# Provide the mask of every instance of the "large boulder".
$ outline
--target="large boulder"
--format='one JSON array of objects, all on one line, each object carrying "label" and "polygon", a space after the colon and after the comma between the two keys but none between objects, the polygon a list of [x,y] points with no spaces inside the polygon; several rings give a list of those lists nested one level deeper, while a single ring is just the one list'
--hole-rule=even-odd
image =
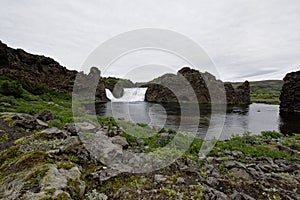
[{"label": "large boulder", "polygon": [[[166,74],[144,85],[148,87],[147,92],[146,90],[145,100],[149,102],[158,102],[162,103],[167,102],[175,102],[186,101],[190,102],[195,101],[202,103],[223,103],[227,100],[225,103],[235,104],[240,103],[250,103],[250,86],[248,81],[237,87],[236,89],[229,83],[224,84],[222,81],[218,80],[214,76],[207,72],[203,73],[188,67],[185,67],[178,71],[177,75],[173,74]],[[226,94],[227,99],[222,99],[224,98]],[[212,96],[214,98],[212,101]]]},{"label": "large boulder", "polygon": [[284,84],[281,91],[280,100],[281,101],[280,106],[280,111],[283,112],[300,112],[300,71],[295,72],[289,73],[284,77]]}]

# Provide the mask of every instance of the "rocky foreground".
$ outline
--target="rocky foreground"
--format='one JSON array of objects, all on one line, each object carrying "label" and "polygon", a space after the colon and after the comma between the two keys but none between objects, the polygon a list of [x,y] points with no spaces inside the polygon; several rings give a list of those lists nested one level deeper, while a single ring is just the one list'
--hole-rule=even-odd
[{"label": "rocky foreground", "polygon": [[[107,166],[102,162],[103,158],[97,158],[90,153],[93,146],[85,147],[82,143],[79,135],[91,130],[106,140],[101,141],[104,145],[113,144],[109,152],[113,152],[119,149],[134,152],[147,152],[162,147],[176,135],[175,131],[161,129],[156,137],[149,139],[133,138],[121,130],[112,118],[98,120],[102,125],[98,128],[94,125],[86,122],[77,124],[67,123],[61,128],[50,125],[57,120],[49,110],[32,116],[28,114],[5,112],[0,114],[0,199],[128,199],[265,199],[300,199],[300,163],[299,156],[300,146],[299,135],[285,137],[275,132],[264,132],[260,135],[252,136],[246,133],[242,136],[235,135],[229,140],[219,141],[211,153],[206,158],[199,158],[198,154],[203,141],[196,138],[186,153],[170,165],[162,169],[147,173],[136,174],[120,172]],[[107,158],[112,154],[106,154]]]}]

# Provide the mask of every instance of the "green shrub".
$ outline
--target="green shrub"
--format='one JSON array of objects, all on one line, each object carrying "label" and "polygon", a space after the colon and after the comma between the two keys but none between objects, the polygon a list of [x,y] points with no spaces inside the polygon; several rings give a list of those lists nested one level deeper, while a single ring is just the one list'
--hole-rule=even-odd
[{"label": "green shrub", "polygon": [[262,131],[261,134],[262,136],[267,137],[273,138],[276,139],[280,138],[282,135],[279,133],[275,131]]},{"label": "green shrub", "polygon": [[0,86],[0,93],[7,96],[21,97],[23,93],[23,89],[21,85],[21,84],[17,83],[19,82],[14,81],[4,80],[5,81],[1,81]]},{"label": "green shrub", "polygon": [[48,90],[46,85],[36,82],[26,81],[22,82],[21,83],[23,88],[32,94],[36,95],[40,95],[43,94]]}]

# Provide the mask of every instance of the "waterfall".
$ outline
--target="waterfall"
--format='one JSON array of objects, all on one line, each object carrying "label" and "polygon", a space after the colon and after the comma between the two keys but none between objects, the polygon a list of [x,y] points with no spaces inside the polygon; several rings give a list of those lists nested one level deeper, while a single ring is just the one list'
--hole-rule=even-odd
[{"label": "waterfall", "polygon": [[145,95],[147,88],[124,88],[124,92],[122,97],[118,98],[114,97],[112,93],[109,89],[106,89],[106,94],[109,99],[113,102],[131,102],[144,101],[145,99]]}]

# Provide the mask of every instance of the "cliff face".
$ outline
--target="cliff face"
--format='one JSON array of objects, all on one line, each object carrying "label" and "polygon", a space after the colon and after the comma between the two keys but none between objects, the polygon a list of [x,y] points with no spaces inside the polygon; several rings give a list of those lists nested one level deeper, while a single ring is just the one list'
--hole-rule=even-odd
[{"label": "cliff face", "polygon": [[[218,99],[224,91],[222,90],[223,82],[217,79],[212,75],[206,72],[202,73],[196,70],[185,67],[178,71],[177,75],[171,74],[167,74],[152,81],[147,84],[148,88],[145,97],[146,101],[153,102],[167,102],[190,101],[197,101],[201,103],[209,103],[212,101],[210,97],[210,92],[214,97],[218,97],[213,101],[218,101]],[[228,101],[224,103],[234,104],[241,103],[250,103],[250,89],[249,82],[247,81],[236,89],[229,83],[224,84],[227,100]],[[191,95],[191,88],[195,93],[197,99],[193,99],[193,95]],[[209,83],[210,87],[209,91],[208,87],[206,83]],[[181,77],[184,77],[186,81],[183,81]],[[188,87],[187,82],[189,85]],[[176,94],[175,96],[174,91]]]},{"label": "cliff face", "polygon": [[241,85],[240,85],[235,89],[232,85],[231,83],[225,83],[224,86],[225,88],[227,101],[229,104],[250,103],[250,85],[248,81],[246,81]]},{"label": "cliff face", "polygon": [[[48,86],[49,88],[62,93],[72,93],[75,79],[78,72],[74,70],[69,70],[62,66],[57,62],[51,58],[43,56],[30,54],[21,49],[14,49],[9,47],[5,44],[0,41],[0,74],[5,75],[17,80],[28,81],[42,83]],[[103,101],[108,101],[105,92],[105,87],[103,82],[101,78],[97,87],[97,91],[96,95],[97,99]],[[82,75],[83,76],[89,77],[89,75]],[[92,69],[90,73],[93,73]]]},{"label": "cliff face", "polygon": [[300,71],[295,72],[289,73],[284,77],[284,84],[281,91],[280,100],[281,101],[280,106],[280,111],[283,112],[300,112]]}]

